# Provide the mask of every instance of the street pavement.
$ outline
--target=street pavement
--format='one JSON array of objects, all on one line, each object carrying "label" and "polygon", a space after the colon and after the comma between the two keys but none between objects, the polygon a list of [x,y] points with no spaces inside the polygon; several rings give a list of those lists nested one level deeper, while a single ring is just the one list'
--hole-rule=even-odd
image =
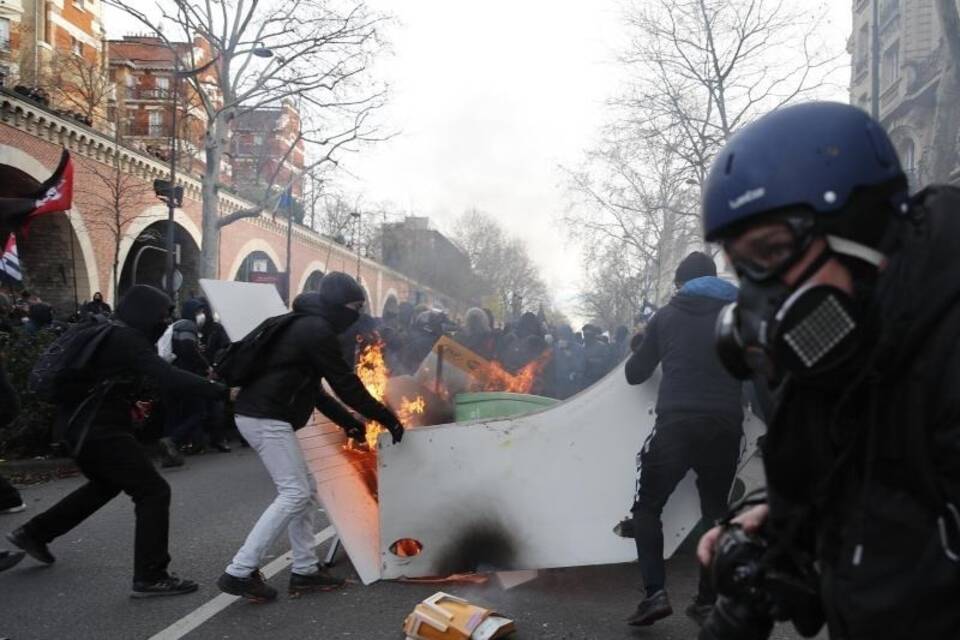
[{"label": "street pavement", "polygon": [[[27,558],[19,566],[0,575],[0,637],[15,640],[120,640],[153,638],[220,595],[214,583],[258,516],[273,497],[272,485],[253,451],[245,449],[231,453],[191,457],[184,468],[162,471],[173,488],[171,535],[172,571],[200,582],[200,592],[186,596],[134,601],[129,598],[134,518],[131,502],[122,495],[75,530],[50,545],[58,562],[47,568]],[[270,581],[283,593],[278,601],[264,606],[236,601],[184,636],[169,629],[155,640],[296,639],[402,640],[401,623],[417,602],[440,590],[492,607],[516,621],[515,640],[673,640],[697,638],[697,627],[682,614],[696,588],[696,565],[691,555],[679,557],[668,562],[668,583],[676,614],[651,628],[633,629],[622,622],[639,600],[638,572],[635,564],[543,571],[536,580],[504,592],[493,579],[484,585],[434,585],[382,582],[364,588],[342,552],[333,571],[351,580],[343,590],[291,599],[284,594],[289,570],[283,570]],[[0,531],[8,532],[82,483],[81,477],[21,488],[29,510],[20,514],[0,516]],[[776,640],[800,638],[790,628],[779,627],[772,637]],[[277,556],[289,550],[284,540],[274,549]],[[321,513],[317,520],[318,532],[328,525]]]}]

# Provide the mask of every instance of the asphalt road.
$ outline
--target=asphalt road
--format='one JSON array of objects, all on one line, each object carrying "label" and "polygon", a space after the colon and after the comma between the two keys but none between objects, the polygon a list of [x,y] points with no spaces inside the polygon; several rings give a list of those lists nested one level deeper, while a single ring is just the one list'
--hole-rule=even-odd
[{"label": "asphalt road", "polygon": [[[190,458],[186,467],[164,472],[173,488],[171,535],[172,570],[202,583],[198,594],[133,602],[129,597],[134,512],[128,499],[121,496],[79,527],[50,546],[58,562],[49,568],[26,559],[16,568],[0,574],[0,637],[12,640],[148,639],[220,595],[214,583],[258,516],[273,497],[272,485],[255,455],[249,450]],[[505,592],[493,580],[483,585],[420,585],[385,582],[363,587],[342,554],[334,572],[352,580],[344,590],[290,599],[283,595],[277,602],[261,606],[237,601],[183,637],[192,639],[303,639],[402,640],[401,623],[417,602],[440,589],[492,607],[515,620],[518,631],[514,639],[588,640],[649,639],[674,640],[696,638],[696,626],[681,613],[696,590],[696,566],[690,555],[670,560],[668,582],[676,614],[649,629],[633,629],[622,623],[639,598],[637,569],[634,564],[546,571],[533,581]],[[0,516],[0,531],[7,532],[81,484],[81,477],[21,488],[29,509],[23,514]],[[270,581],[284,593],[288,572],[284,570]],[[800,638],[786,628],[776,629],[775,640]],[[321,513],[317,531],[328,525]],[[288,550],[281,545],[274,552],[279,555]],[[165,640],[181,637],[170,633]]]}]

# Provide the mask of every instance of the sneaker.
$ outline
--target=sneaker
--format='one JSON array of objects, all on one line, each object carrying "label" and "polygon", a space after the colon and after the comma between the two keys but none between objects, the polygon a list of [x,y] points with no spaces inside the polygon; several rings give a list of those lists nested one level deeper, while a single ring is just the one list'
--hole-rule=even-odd
[{"label": "sneaker", "polygon": [[266,602],[275,600],[278,594],[277,590],[265,583],[262,573],[255,571],[245,578],[239,578],[227,573],[222,574],[217,583],[218,588],[223,592],[232,595],[240,596],[256,602]]},{"label": "sneaker", "polygon": [[657,621],[673,614],[673,611],[666,590],[660,590],[653,594],[646,596],[638,605],[634,613],[627,619],[627,623],[632,626],[649,626]]},{"label": "sneaker", "polygon": [[184,466],[184,459],[171,438],[167,437],[162,437],[158,442],[160,446],[161,456],[161,466],[164,468]]},{"label": "sneaker", "polygon": [[5,514],[11,514],[23,512],[27,508],[25,503],[21,502],[20,504],[11,506],[0,507],[0,515]]},{"label": "sneaker", "polygon": [[11,543],[38,561],[45,564],[54,564],[55,558],[49,550],[46,544],[32,538],[26,531],[23,526],[7,534],[6,538]]},{"label": "sneaker", "polygon": [[289,592],[292,596],[313,591],[331,591],[340,588],[345,584],[345,580],[332,575],[318,564],[316,573],[307,575],[295,573],[291,573],[289,584]]},{"label": "sneaker", "polygon": [[686,615],[695,622],[698,626],[702,627],[712,611],[714,607],[713,603],[703,600],[702,601],[698,596],[685,610]]},{"label": "sneaker", "polygon": [[10,551],[4,550],[0,552],[0,572],[11,568],[20,562],[25,557],[25,553],[22,551]]},{"label": "sneaker", "polygon": [[613,529],[614,534],[620,537],[634,539],[634,525],[633,518],[628,516],[615,525]]},{"label": "sneaker", "polygon": [[200,586],[197,583],[190,580],[182,579],[172,574],[155,581],[134,581],[131,597],[137,599],[181,595],[196,592]]}]

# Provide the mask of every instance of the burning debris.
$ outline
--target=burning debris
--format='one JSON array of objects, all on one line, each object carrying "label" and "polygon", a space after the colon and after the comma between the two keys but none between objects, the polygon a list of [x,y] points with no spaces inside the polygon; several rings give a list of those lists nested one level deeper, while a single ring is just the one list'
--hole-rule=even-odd
[{"label": "burning debris", "polygon": [[404,631],[408,640],[493,640],[507,637],[516,631],[513,621],[506,618],[489,609],[472,604],[461,598],[442,592],[438,592],[417,605],[413,612],[405,620]]}]

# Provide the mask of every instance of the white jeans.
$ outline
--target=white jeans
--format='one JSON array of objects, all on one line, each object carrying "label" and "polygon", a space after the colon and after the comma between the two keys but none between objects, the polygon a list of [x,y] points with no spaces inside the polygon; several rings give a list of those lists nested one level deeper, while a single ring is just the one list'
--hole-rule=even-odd
[{"label": "white jeans", "polygon": [[301,574],[312,574],[318,571],[318,558],[314,549],[314,515],[318,508],[316,482],[306,463],[298,440],[290,424],[282,421],[236,415],[236,424],[241,434],[260,457],[276,487],[278,495],[261,516],[226,570],[232,576],[244,578],[259,568],[266,554],[273,546],[280,534],[287,530],[292,548],[293,572]]}]

